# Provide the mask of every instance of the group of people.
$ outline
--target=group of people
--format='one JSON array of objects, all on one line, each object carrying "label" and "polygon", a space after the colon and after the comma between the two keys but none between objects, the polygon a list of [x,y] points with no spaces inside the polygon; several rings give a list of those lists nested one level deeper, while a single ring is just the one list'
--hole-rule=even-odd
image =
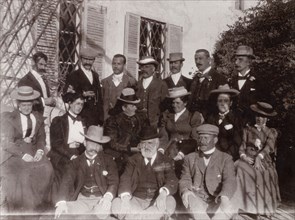
[{"label": "group of people", "polygon": [[95,215],[99,219],[106,219],[110,215],[118,219],[162,219],[177,218],[176,210],[183,210],[195,219],[230,219],[236,214],[273,215],[280,200],[277,175],[274,162],[277,132],[274,128],[267,127],[266,122],[277,113],[270,104],[257,99],[257,85],[255,76],[251,68],[251,62],[255,57],[250,46],[239,46],[235,52],[236,76],[228,80],[213,68],[209,52],[203,48],[195,51],[195,62],[198,70],[191,79],[183,75],[181,71],[184,61],[182,53],[170,53],[168,59],[170,70],[169,76],[163,80],[155,75],[158,63],[153,57],[144,57],[137,62],[140,69],[140,76],[138,81],[125,72],[126,58],[121,54],[114,55],[112,62],[113,74],[99,82],[99,76],[92,69],[96,54],[91,48],[80,49],[81,67],[68,75],[63,90],[62,99],[66,107],[65,114],[55,117],[50,124],[50,152],[45,147],[44,108],[55,105],[55,99],[50,96],[49,89],[44,78],[47,56],[40,51],[33,56],[34,65],[31,72],[19,81],[18,88],[12,92],[11,97],[17,101],[17,108],[12,112],[2,113],[2,124],[1,139],[3,140],[2,173],[1,183],[4,194],[4,202],[8,211],[38,211],[46,204],[55,208],[55,218],[65,215]]}]

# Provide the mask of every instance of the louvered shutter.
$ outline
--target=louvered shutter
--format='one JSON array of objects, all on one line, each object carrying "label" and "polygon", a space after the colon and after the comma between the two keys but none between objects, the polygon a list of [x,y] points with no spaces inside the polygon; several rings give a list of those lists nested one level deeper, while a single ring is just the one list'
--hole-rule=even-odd
[{"label": "louvered shutter", "polygon": [[[57,12],[56,10],[58,2],[57,0],[39,0],[37,4],[43,4],[40,10],[41,12],[38,17],[37,22],[36,28],[35,37],[42,35],[37,44],[37,50],[42,52],[48,56],[47,68],[47,72],[51,75],[57,74],[58,70],[58,65],[57,61],[58,53],[58,43],[57,16]],[[46,28],[46,25],[49,20],[51,21],[49,23]]]},{"label": "louvered shutter", "polygon": [[100,76],[100,79],[104,78],[103,73],[104,62],[105,50],[105,29],[106,25],[105,25],[107,9],[106,7],[101,6],[91,5],[88,1],[85,5],[84,22],[85,22],[83,26],[85,28],[82,33],[83,33],[82,40],[82,46],[88,46],[96,50],[99,54],[94,63],[93,68]]},{"label": "louvered shutter", "polygon": [[136,62],[139,58],[139,48],[140,28],[140,16],[134,14],[128,13],[126,15],[125,22],[125,26],[124,47],[124,55],[126,56],[127,62],[126,66],[127,72],[135,78],[138,79],[138,66]]}]

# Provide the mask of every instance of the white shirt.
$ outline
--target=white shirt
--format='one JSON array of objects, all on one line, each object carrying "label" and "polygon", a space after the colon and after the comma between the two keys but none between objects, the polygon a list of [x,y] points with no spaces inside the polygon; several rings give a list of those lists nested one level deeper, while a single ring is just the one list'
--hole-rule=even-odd
[{"label": "white shirt", "polygon": [[[23,137],[24,139],[28,128],[28,126],[27,118],[24,114],[20,113],[20,115],[22,130]],[[29,137],[32,138],[35,134],[36,123],[36,119],[34,115],[32,113],[28,116],[31,118],[32,122],[32,131]]]},{"label": "white shirt", "polygon": [[44,81],[39,73],[34,70],[31,70],[31,72],[38,82],[40,84],[43,95],[43,98],[48,98],[47,93],[46,86]]},{"label": "white shirt", "polygon": [[91,70],[86,70],[83,66],[82,64],[81,67],[81,68],[84,73],[88,79],[91,84],[93,84],[93,76]]},{"label": "white shirt", "polygon": [[146,89],[147,89],[148,85],[149,86],[153,79],[153,76],[151,76],[147,78],[143,78],[143,88]]},{"label": "white shirt", "polygon": [[[81,121],[75,121],[75,124],[73,120],[70,116],[68,116],[69,128],[69,132],[68,139],[67,143],[69,144],[74,142],[83,143],[85,139],[85,137],[81,134],[84,134],[84,130],[83,125]],[[77,117],[77,116],[70,112],[69,112],[73,117]]]},{"label": "white shirt", "polygon": [[[204,75],[210,71],[212,67],[210,66],[207,68],[202,72],[200,73],[203,75]],[[202,81],[206,78],[203,77],[199,79],[200,82],[204,82]]]},{"label": "white shirt", "polygon": [[[223,113],[219,113],[220,116],[224,116],[224,117],[229,113],[229,109],[228,111],[222,114]],[[223,121],[223,119],[219,119],[218,122],[220,125]]]},{"label": "white shirt", "polygon": [[[152,157],[151,160],[151,164],[152,166],[156,158],[157,154],[156,152]],[[146,166],[148,164],[149,160],[146,158],[144,158],[145,164]]]},{"label": "white shirt", "polygon": [[182,74],[181,72],[177,72],[179,73],[171,74],[171,77],[174,83],[174,85],[177,85],[178,81],[179,81]]},{"label": "white shirt", "polygon": [[[241,90],[244,85],[246,81],[246,79],[239,79],[238,82],[239,90]],[[237,74],[242,77],[243,77],[247,76],[250,71],[250,69],[246,71],[244,75],[244,76],[240,73]]]},{"label": "white shirt", "polygon": [[124,72],[123,74],[123,72],[119,74],[113,74],[112,79],[113,82],[116,87],[118,87],[118,86],[122,81]]},{"label": "white shirt", "polygon": [[177,113],[175,113],[174,119],[175,123],[184,112],[185,112],[186,108],[183,109],[183,110]]},{"label": "white shirt", "polygon": [[[210,150],[203,152],[203,154],[212,154],[215,150],[216,148],[215,147]],[[207,166],[208,165],[211,158],[211,155],[208,159],[205,157],[203,157],[205,165]]]}]

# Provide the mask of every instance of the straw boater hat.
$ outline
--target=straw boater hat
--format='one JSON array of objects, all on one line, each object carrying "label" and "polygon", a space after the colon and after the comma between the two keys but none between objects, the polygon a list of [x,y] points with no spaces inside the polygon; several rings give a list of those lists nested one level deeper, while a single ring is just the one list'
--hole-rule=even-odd
[{"label": "straw boater hat", "polygon": [[239,91],[235,89],[231,89],[228,84],[224,84],[226,85],[221,85],[217,88],[219,89],[212,90],[209,94],[211,97],[214,96],[218,96],[220,94],[228,94],[232,97],[234,97],[238,95],[239,95],[240,92]]},{"label": "straw boater hat", "polygon": [[189,95],[192,93],[190,92],[189,92],[182,86],[180,87],[176,87],[169,89],[168,88],[168,93],[167,97],[173,99]]},{"label": "straw boater hat", "polygon": [[152,139],[157,138],[159,137],[159,133],[158,133],[156,128],[149,126],[147,127],[143,127],[138,135],[141,141],[142,140],[148,140]]},{"label": "straw boater hat", "polygon": [[143,57],[142,58],[142,59],[136,62],[140,65],[142,65],[151,64],[158,65],[159,63],[151,56],[145,56]]},{"label": "straw boater hat", "polygon": [[250,107],[253,111],[260,114],[261,115],[269,117],[270,116],[276,116],[277,114],[277,113],[270,104],[263,102],[257,102],[256,104],[252,104]]},{"label": "straw boater hat", "polygon": [[106,143],[110,141],[110,137],[108,136],[103,136],[103,127],[99,126],[95,126],[93,125],[88,128],[87,133],[86,135],[82,133],[79,133],[82,135],[87,139],[94,142],[99,143],[101,144]]},{"label": "straw boater hat", "polygon": [[98,54],[95,50],[89,47],[82,47],[80,50],[80,56],[84,58],[92,59],[96,59],[95,58]]},{"label": "straw boater hat", "polygon": [[235,56],[245,56],[255,59],[255,54],[254,56],[253,49],[251,47],[244,45],[242,45],[238,47],[235,53]]},{"label": "straw boater hat", "polygon": [[11,94],[11,98],[14,99],[22,101],[27,101],[34,100],[40,97],[40,93],[32,88],[33,87],[25,86],[21,86],[14,90]]},{"label": "straw boater hat", "polygon": [[134,104],[136,104],[140,102],[140,100],[135,94],[135,93],[134,89],[130,88],[124,88],[122,91],[121,95],[117,99],[125,103]]},{"label": "straw boater hat", "polygon": [[183,57],[183,53],[171,53],[170,52],[169,57],[167,60],[170,62],[180,61],[184,61],[185,59]]}]

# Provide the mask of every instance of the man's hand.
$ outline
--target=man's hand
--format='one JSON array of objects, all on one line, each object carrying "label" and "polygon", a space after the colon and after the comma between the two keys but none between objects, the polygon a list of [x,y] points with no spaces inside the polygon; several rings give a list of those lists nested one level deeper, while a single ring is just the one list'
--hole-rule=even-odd
[{"label": "man's hand", "polygon": [[160,210],[165,211],[166,209],[166,202],[167,194],[166,190],[162,190],[161,192],[156,199],[155,204],[157,206],[158,210]]},{"label": "man's hand", "polygon": [[129,195],[125,195],[121,197],[122,202],[121,211],[123,213],[129,213],[131,206],[130,202],[131,198],[131,196]]},{"label": "man's hand", "polygon": [[188,190],[186,190],[183,194],[182,196],[182,200],[185,207],[188,208],[189,208],[189,197],[191,196],[195,197],[195,195],[192,191]]},{"label": "man's hand", "polygon": [[242,158],[241,159],[248,163],[248,164],[253,165],[254,163],[254,159],[252,159],[252,158],[245,155],[244,155],[240,157]]},{"label": "man's hand", "polygon": [[37,151],[34,157],[34,161],[37,162],[41,160],[43,155],[43,152],[39,150],[40,151]]},{"label": "man's hand", "polygon": [[221,203],[220,201],[220,208],[226,215],[231,216],[231,214],[232,210],[230,201],[228,197],[226,196],[221,196],[220,199]]},{"label": "man's hand", "polygon": [[30,137],[25,137],[24,140],[26,143],[31,143],[32,142],[32,138]]},{"label": "man's hand", "polygon": [[26,162],[34,162],[34,157],[29,154],[23,154],[25,155],[21,158]]},{"label": "man's hand", "polygon": [[158,151],[164,155],[165,152],[163,148],[159,148]]},{"label": "man's hand", "polygon": [[260,156],[258,154],[255,159],[254,168],[260,171],[266,170],[265,169],[263,165],[261,160],[262,160]]},{"label": "man's hand", "polygon": [[93,91],[84,91],[83,94],[84,97],[94,97],[95,96],[95,92]]},{"label": "man's hand", "polygon": [[44,98],[45,105],[50,106],[55,106],[56,102],[54,98],[52,97],[47,97],[49,98]]},{"label": "man's hand", "polygon": [[183,153],[179,152],[173,159],[176,161],[182,160],[184,157]]},{"label": "man's hand", "polygon": [[106,195],[100,200],[99,204],[101,204],[102,209],[105,211],[107,211],[111,209],[112,197],[111,195]]},{"label": "man's hand", "polygon": [[66,202],[60,202],[56,208],[55,213],[55,219],[59,218],[62,213],[63,213],[67,214],[68,212],[68,208]]},{"label": "man's hand", "polygon": [[70,149],[75,148],[75,149],[78,148],[80,145],[80,143],[76,142],[73,142],[69,144],[69,148],[72,148]]}]

